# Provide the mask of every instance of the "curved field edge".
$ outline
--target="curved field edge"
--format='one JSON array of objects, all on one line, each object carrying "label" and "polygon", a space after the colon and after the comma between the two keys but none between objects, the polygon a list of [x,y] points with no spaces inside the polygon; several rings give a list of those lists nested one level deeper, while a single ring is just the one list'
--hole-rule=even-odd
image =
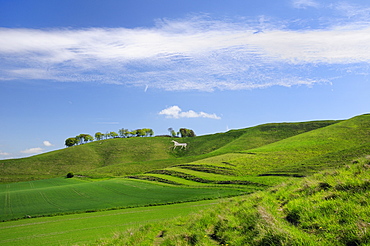
[{"label": "curved field edge", "polygon": [[80,181],[73,179],[58,178],[58,179],[25,182],[0,185],[0,200],[5,201],[4,206],[0,207],[0,220],[4,221],[25,218],[87,212],[91,212],[116,209],[170,204],[234,196],[249,193],[255,190],[248,189],[221,187],[182,187],[166,185],[149,182],[125,179],[114,179],[92,182]]},{"label": "curved field edge", "polygon": [[184,216],[214,205],[220,202],[217,200],[206,200],[202,201],[176,204],[161,206],[131,208],[90,213],[73,214],[60,216],[33,218],[22,220],[4,222],[0,223],[0,245],[40,245],[74,245],[92,243],[98,238],[108,237],[117,232],[130,228],[134,228],[149,223],[162,222],[180,216]]},{"label": "curved field edge", "polygon": [[137,229],[131,229],[120,233],[111,238],[100,239],[94,245],[303,245],[368,245],[370,241],[370,212],[368,208],[370,204],[370,156],[349,163],[341,169],[325,171],[301,180],[291,180],[265,191],[257,192],[251,195],[233,198],[202,212],[163,223],[148,224]]}]

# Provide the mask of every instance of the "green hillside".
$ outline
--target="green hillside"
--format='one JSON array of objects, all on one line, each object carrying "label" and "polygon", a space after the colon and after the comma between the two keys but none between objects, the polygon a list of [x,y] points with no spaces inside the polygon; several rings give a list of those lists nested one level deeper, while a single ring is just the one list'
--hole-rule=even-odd
[{"label": "green hillside", "polygon": [[187,142],[189,147],[186,151],[178,150],[170,152],[178,158],[155,160],[144,162],[122,163],[99,168],[84,172],[85,175],[96,177],[102,177],[107,176],[112,177],[143,173],[149,171],[191,162],[227,153],[237,152],[261,146],[281,140],[292,136],[323,127],[339,122],[340,121],[311,121],[313,122],[290,123],[274,123],[261,125],[249,128],[229,131],[225,133],[220,133],[192,138],[181,139],[182,142]]},{"label": "green hillside", "polygon": [[255,127],[208,135],[191,138],[181,139],[177,141],[187,142],[189,147],[186,151],[178,150],[173,151],[172,148],[171,138],[161,137],[135,138],[120,138],[98,141],[59,150],[26,158],[0,161],[0,169],[2,174],[0,178],[0,183],[34,180],[64,176],[68,172],[78,173],[99,176],[118,176],[141,173],[149,170],[167,167],[176,164],[178,164],[205,158],[209,153],[211,156],[235,150],[239,150],[259,146],[286,138],[300,133],[329,125],[337,121],[322,121],[318,122],[268,124]]},{"label": "green hillside", "polygon": [[[233,196],[238,196],[211,210],[173,221],[174,225],[157,223],[137,230],[133,229],[127,234],[116,234],[114,239],[101,240],[96,244],[125,245],[306,245],[358,245],[370,243],[368,213],[369,199],[370,113],[340,121],[317,121],[294,123],[274,123],[209,135],[176,140],[188,143],[188,150],[172,149],[171,138],[164,137],[113,139],[93,142],[23,159],[0,161],[1,178],[0,197],[4,204],[0,209],[3,220],[64,214],[163,204],[169,204]],[[69,170],[79,175],[69,180],[63,177]]]},{"label": "green hillside", "polygon": [[293,180],[281,184],[268,190],[227,200],[221,204],[201,212],[162,223],[152,223],[139,228],[123,231],[111,238],[97,240],[93,245],[205,245],[250,245],[254,246],[271,245],[331,246],[352,245],[370,245],[370,212],[369,208],[370,200],[370,156],[355,160],[336,170],[324,171],[308,178]]},{"label": "green hillside", "polygon": [[[286,176],[299,177],[306,176],[324,169],[339,167],[345,162],[362,155],[366,154],[369,150],[370,115],[361,115],[348,120],[339,122],[309,131],[304,131],[305,127],[320,124],[316,122],[311,122],[295,124],[270,124],[248,129],[250,130],[234,141],[211,153],[221,153],[220,154],[185,163],[175,165],[163,169],[148,171],[144,174],[132,176],[134,178],[164,182],[174,182],[185,184],[191,181],[202,183],[221,184],[245,184],[249,182],[264,185],[278,184],[282,179],[271,178],[274,176]],[[301,134],[291,134],[300,130]]]}]

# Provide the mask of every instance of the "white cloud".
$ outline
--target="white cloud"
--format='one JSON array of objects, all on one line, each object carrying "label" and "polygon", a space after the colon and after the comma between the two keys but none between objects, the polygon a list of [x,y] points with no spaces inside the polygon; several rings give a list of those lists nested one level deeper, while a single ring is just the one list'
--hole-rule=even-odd
[{"label": "white cloud", "polygon": [[311,0],[293,0],[292,3],[294,8],[301,8],[314,7],[316,8],[320,6],[320,5],[317,1]]},{"label": "white cloud", "polygon": [[204,118],[217,119],[221,119],[220,117],[215,114],[210,114],[203,112],[196,112],[192,110],[186,111],[185,112],[179,107],[175,105],[162,110],[162,111],[159,112],[159,115],[164,115],[168,118],[173,118],[177,119],[182,118]]},{"label": "white cloud", "polygon": [[[0,80],[27,80],[38,79],[68,82],[93,82],[137,86],[141,86],[146,91],[148,87],[174,91],[179,90],[200,90],[204,91],[223,90],[236,90],[260,88],[275,86],[311,85],[324,82],[329,79],[317,77],[316,70],[324,66],[338,66],[362,63],[368,66],[370,62],[370,27],[361,18],[361,23],[347,23],[340,26],[327,26],[320,29],[290,30],[277,22],[265,23],[241,20],[227,21],[194,17],[183,20],[163,20],[152,28],[129,29],[125,28],[95,28],[76,30],[61,29],[45,30],[0,28]],[[296,6],[316,6],[316,2],[311,0],[293,1]],[[331,71],[337,71],[336,67]]]},{"label": "white cloud", "polygon": [[37,148],[31,148],[21,151],[21,153],[28,154],[35,154],[42,153],[43,151],[43,149],[39,147],[35,147]]},{"label": "white cloud", "polygon": [[10,155],[10,153],[0,151],[0,156],[6,156]]},{"label": "white cloud", "polygon": [[48,141],[43,141],[43,145],[49,147],[54,145],[52,144]]}]

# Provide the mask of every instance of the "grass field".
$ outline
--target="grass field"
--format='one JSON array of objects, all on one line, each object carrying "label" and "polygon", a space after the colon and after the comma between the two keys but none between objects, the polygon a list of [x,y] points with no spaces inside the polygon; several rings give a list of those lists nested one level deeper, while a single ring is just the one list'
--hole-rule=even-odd
[{"label": "grass field", "polygon": [[[6,245],[20,245],[29,238],[36,246],[38,238],[53,245],[81,242],[91,244],[95,231],[101,230],[102,234],[94,238],[107,237],[118,230],[130,228],[130,232],[116,233],[115,238],[98,240],[97,245],[226,245],[291,245],[313,245],[318,239],[319,245],[329,245],[335,239],[342,243],[333,245],[358,245],[364,242],[369,243],[368,226],[370,222],[358,218],[369,214],[362,208],[370,205],[368,197],[370,141],[370,113],[341,121],[317,121],[297,123],[275,123],[199,137],[180,139],[190,147],[186,150],[171,150],[170,137],[117,139],[99,141],[23,159],[0,161],[1,178],[0,191],[0,220],[5,220],[0,225],[0,243]],[[165,211],[167,206],[179,207],[186,206],[186,202],[220,198],[239,196],[216,208],[171,222],[161,223],[165,216],[160,212],[152,214],[156,210]],[[63,226],[51,223],[44,234],[31,235],[37,227],[52,218],[67,218]],[[336,206],[344,211],[351,211],[345,216],[357,218],[346,221],[344,215],[329,217],[323,209],[332,209]],[[341,237],[339,227],[331,227],[329,223],[336,224],[343,222],[345,237]],[[156,223],[137,230],[132,228],[145,221]],[[321,215],[327,216],[326,221],[309,222],[310,218],[315,218]],[[62,178],[69,171],[79,174],[77,178]],[[91,227],[81,224],[85,217],[90,219]],[[109,214],[122,219],[122,224],[111,218]],[[22,228],[27,228],[25,236],[21,235]],[[32,218],[42,216],[55,216],[48,218]],[[311,176],[324,170],[323,174]],[[62,228],[60,232],[51,227]],[[169,204],[165,206],[152,205]]]},{"label": "grass field", "polygon": [[69,215],[35,218],[21,220],[4,222],[0,223],[0,245],[77,245],[94,243],[97,239],[102,238],[110,237],[119,232],[130,228],[134,228],[149,223],[162,222],[180,216],[184,216],[218,204],[221,200],[207,200],[204,201],[149,207],[132,208],[91,213],[73,214]]},{"label": "grass field", "polygon": [[251,195],[232,198],[202,212],[162,223],[151,223],[140,228],[123,231],[113,237],[99,240],[94,245],[202,245],[288,245],[315,246],[370,245],[370,173],[370,156],[356,160],[354,164],[350,162],[340,169],[322,172],[309,178],[291,180],[268,190],[255,193]]},{"label": "grass field", "polygon": [[178,187],[125,179],[113,179],[91,182],[83,181],[76,179],[57,178],[44,180],[6,184],[0,185],[0,200],[4,201],[5,205],[1,207],[0,214],[0,220],[4,221],[9,220],[31,217],[46,216],[81,212],[134,207],[176,203],[209,199],[245,194],[247,190],[237,189],[229,189],[220,187],[214,188],[205,187],[201,188]]}]

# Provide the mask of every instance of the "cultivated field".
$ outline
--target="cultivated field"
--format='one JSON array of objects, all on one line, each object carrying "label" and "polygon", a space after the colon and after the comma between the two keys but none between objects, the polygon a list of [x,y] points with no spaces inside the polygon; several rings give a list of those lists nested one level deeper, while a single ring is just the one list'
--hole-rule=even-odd
[{"label": "cultivated field", "polygon": [[0,223],[0,245],[15,245],[19,246],[28,245],[77,245],[94,243],[98,239],[111,236],[125,230],[149,223],[154,223],[161,222],[181,216],[185,216],[216,205],[223,200],[207,200],[197,202],[183,203],[161,206],[141,207],[90,213],[73,214],[60,216],[44,217],[11,221]]},{"label": "cultivated field", "polygon": [[0,220],[4,221],[25,218],[56,215],[83,212],[87,211],[89,212],[113,209],[168,204],[219,198],[243,194],[247,193],[241,189],[213,188],[201,187],[203,188],[178,187],[125,179],[112,179],[92,182],[76,179],[56,178],[52,179],[6,184],[0,185],[0,199],[5,202],[0,211]]}]

